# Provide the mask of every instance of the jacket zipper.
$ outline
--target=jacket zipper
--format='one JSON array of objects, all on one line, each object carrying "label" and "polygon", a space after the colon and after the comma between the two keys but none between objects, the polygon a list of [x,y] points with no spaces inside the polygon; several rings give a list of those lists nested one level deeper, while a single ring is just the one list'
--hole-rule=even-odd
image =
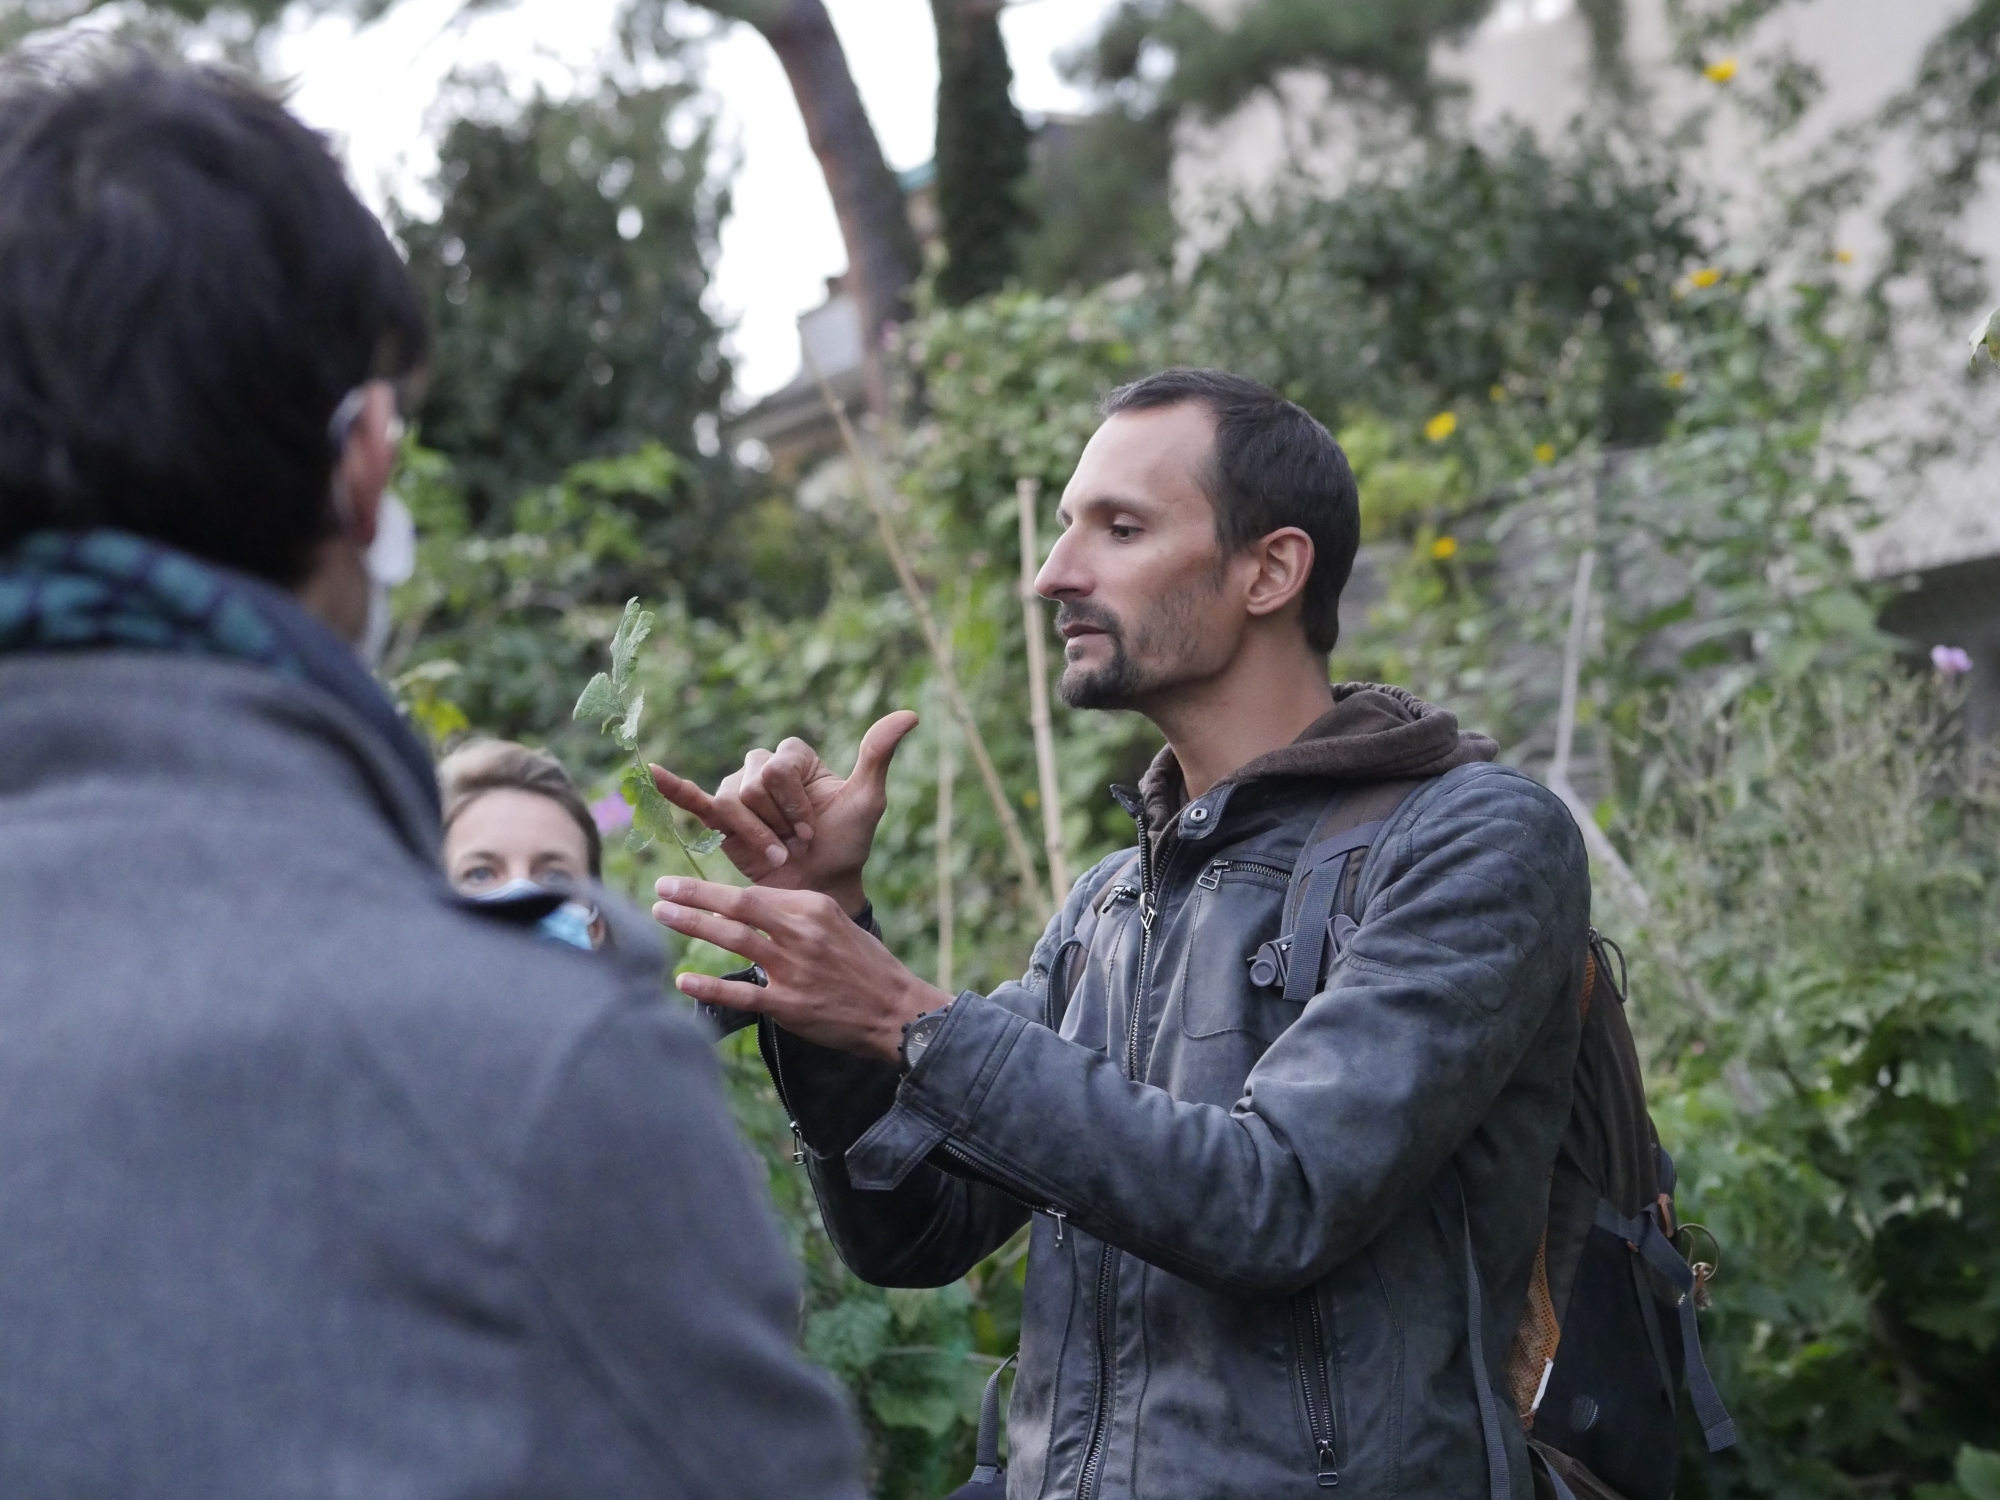
[{"label": "jacket zipper", "polygon": [[[1108,1432],[1111,1398],[1112,1298],[1118,1254],[1109,1244],[1101,1244],[1097,1292],[1097,1352],[1098,1386],[1090,1436],[1078,1483],[1077,1500],[1094,1500]],[[1158,886],[1149,824],[1142,804],[1128,804],[1138,828],[1141,886],[1138,899],[1142,931],[1141,949],[1128,1026],[1126,1053],[1126,1076],[1136,1080],[1139,1076],[1139,1045],[1144,996],[1148,978],[1152,937],[1157,915]]]},{"label": "jacket zipper", "polygon": [[1287,881],[1291,872],[1287,869],[1275,865],[1257,861],[1224,859],[1210,862],[1196,882],[1203,890],[1213,891],[1219,888],[1222,876],[1229,871],[1239,869],[1253,871]]},{"label": "jacket zipper", "polygon": [[1112,1340],[1111,1305],[1117,1252],[1108,1244],[1100,1243],[1096,1325],[1098,1364],[1098,1384],[1091,1433],[1078,1483],[1077,1500],[1094,1500],[1107,1435],[1111,1394],[1110,1349]]},{"label": "jacket zipper", "polygon": [[789,1100],[782,1075],[782,1069],[777,1045],[766,1029],[772,1024],[766,1017],[759,1020],[759,1049],[772,1079],[775,1092],[786,1115],[793,1143],[792,1158],[793,1165],[804,1165],[808,1159],[802,1132]]},{"label": "jacket zipper", "polygon": [[1330,1384],[1326,1372],[1326,1355],[1323,1323],[1315,1290],[1309,1289],[1291,1298],[1291,1309],[1295,1335],[1301,1355],[1301,1384],[1308,1427],[1314,1449],[1317,1484],[1324,1489],[1338,1486],[1336,1439]]},{"label": "jacket zipper", "polygon": [[1132,997],[1127,1036],[1126,1059],[1127,1077],[1140,1082],[1139,1052],[1141,1023],[1144,1012],[1144,997],[1149,979],[1150,949],[1158,911],[1158,885],[1149,824],[1142,804],[1133,812],[1139,835],[1141,887],[1139,898],[1139,913],[1142,925],[1142,940],[1136,982]]}]

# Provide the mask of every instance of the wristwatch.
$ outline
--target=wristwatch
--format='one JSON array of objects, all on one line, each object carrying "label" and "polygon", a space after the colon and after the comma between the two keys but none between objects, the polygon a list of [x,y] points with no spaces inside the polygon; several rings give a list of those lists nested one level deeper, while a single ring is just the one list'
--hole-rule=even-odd
[{"label": "wristwatch", "polygon": [[904,1026],[900,1048],[901,1070],[905,1077],[912,1071],[946,1019],[949,1009],[949,1005],[922,1014]]}]

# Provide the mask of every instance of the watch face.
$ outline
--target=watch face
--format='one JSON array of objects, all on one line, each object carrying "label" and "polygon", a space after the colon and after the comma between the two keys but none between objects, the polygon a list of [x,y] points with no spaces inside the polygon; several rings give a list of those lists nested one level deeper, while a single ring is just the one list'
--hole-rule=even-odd
[{"label": "watch face", "polygon": [[913,1067],[943,1022],[945,1013],[939,1011],[922,1015],[910,1024],[903,1049],[906,1067]]}]

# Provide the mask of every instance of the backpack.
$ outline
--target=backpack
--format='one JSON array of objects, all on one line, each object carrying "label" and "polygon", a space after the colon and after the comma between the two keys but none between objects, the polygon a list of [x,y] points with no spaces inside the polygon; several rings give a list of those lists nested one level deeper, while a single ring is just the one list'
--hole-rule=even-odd
[{"label": "backpack", "polygon": [[[1676,1171],[1650,1120],[1636,1047],[1627,1020],[1623,955],[1615,978],[1609,955],[1618,949],[1591,929],[1578,1005],[1582,1020],[1570,1115],[1551,1170],[1548,1213],[1523,1315],[1505,1363],[1508,1395],[1529,1441],[1538,1483],[1561,1500],[1671,1500],[1679,1461],[1677,1396],[1683,1382],[1711,1453],[1733,1445],[1736,1433],[1702,1357],[1695,1317],[1714,1266],[1690,1262],[1674,1247],[1681,1234],[1705,1228],[1677,1223],[1673,1203]],[[1320,815],[1290,876],[1280,935],[1248,959],[1253,984],[1281,988],[1287,1000],[1309,1001],[1359,927],[1354,905],[1368,853],[1383,827],[1425,779],[1374,783],[1338,793]],[[1451,1200],[1431,1204],[1447,1237],[1463,1241],[1470,1350],[1489,1472],[1489,1500],[1513,1500],[1498,1396],[1492,1389],[1482,1330],[1482,1290],[1462,1188],[1451,1170]],[[1047,1022],[1059,1027],[1083,968],[1106,896],[1128,878],[1136,853],[1104,886],[1051,966]],[[998,1455],[999,1383],[1005,1365],[993,1372],[982,1405],[976,1474],[956,1496],[998,1495],[1005,1474]]]},{"label": "backpack", "polygon": [[[1682,1235],[1703,1226],[1677,1224],[1674,1208],[1675,1169],[1649,1118],[1639,1057],[1627,1019],[1623,954],[1592,928],[1578,1002],[1582,1023],[1570,1114],[1551,1170],[1548,1213],[1522,1317],[1506,1361],[1507,1394],[1553,1492],[1622,1500],[1671,1500],[1680,1456],[1676,1397],[1684,1382],[1710,1452],[1733,1445],[1736,1433],[1702,1357],[1695,1316],[1714,1266],[1690,1263],[1673,1246]],[[1422,781],[1380,783],[1336,796],[1322,813],[1290,878],[1284,911],[1285,936],[1265,945],[1251,961],[1253,983],[1282,985],[1286,999],[1309,1000],[1358,928],[1354,908],[1368,851],[1384,825]],[[1479,1279],[1462,1192],[1453,1172],[1454,1203],[1434,1206],[1446,1222],[1455,1214],[1465,1251],[1469,1339],[1486,1443],[1492,1500],[1510,1495],[1498,1404],[1482,1348]]]}]

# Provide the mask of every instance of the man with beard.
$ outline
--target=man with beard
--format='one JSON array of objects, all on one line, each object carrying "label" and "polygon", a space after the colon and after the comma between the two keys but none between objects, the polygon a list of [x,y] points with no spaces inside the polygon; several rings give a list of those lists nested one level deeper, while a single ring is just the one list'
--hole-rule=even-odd
[{"label": "man with beard", "polygon": [[763,1053],[795,1126],[829,1231],[855,1273],[882,1286],[939,1286],[964,1274],[1032,1219],[1007,1494],[1099,1500],[1235,1497],[1531,1495],[1524,1434],[1493,1398],[1536,1264],[1550,1168],[1569,1107],[1590,897],[1581,839],[1560,801],[1520,773],[1493,764],[1494,744],[1396,687],[1328,684],[1328,658],[1360,528],[1355,484],[1339,446],[1305,412],[1253,382],[1212,371],[1167,371],[1113,393],[1061,501],[1061,535],[1037,581],[1066,644],[1062,694],[1071,706],[1143,713],[1167,740],[1137,790],[1113,789],[1137,822],[1138,846],[1107,857],[1075,885],[1018,982],[950,997],[911,974],[880,943],[861,880],[894,748],[915,716],[894,714],[872,727],[851,776],[839,779],[800,741],[754,752],[714,796],[656,767],[662,792],[718,829],[751,889],[663,879],[658,920],[753,960],[751,978],[680,977],[690,997],[760,1018]]}]

